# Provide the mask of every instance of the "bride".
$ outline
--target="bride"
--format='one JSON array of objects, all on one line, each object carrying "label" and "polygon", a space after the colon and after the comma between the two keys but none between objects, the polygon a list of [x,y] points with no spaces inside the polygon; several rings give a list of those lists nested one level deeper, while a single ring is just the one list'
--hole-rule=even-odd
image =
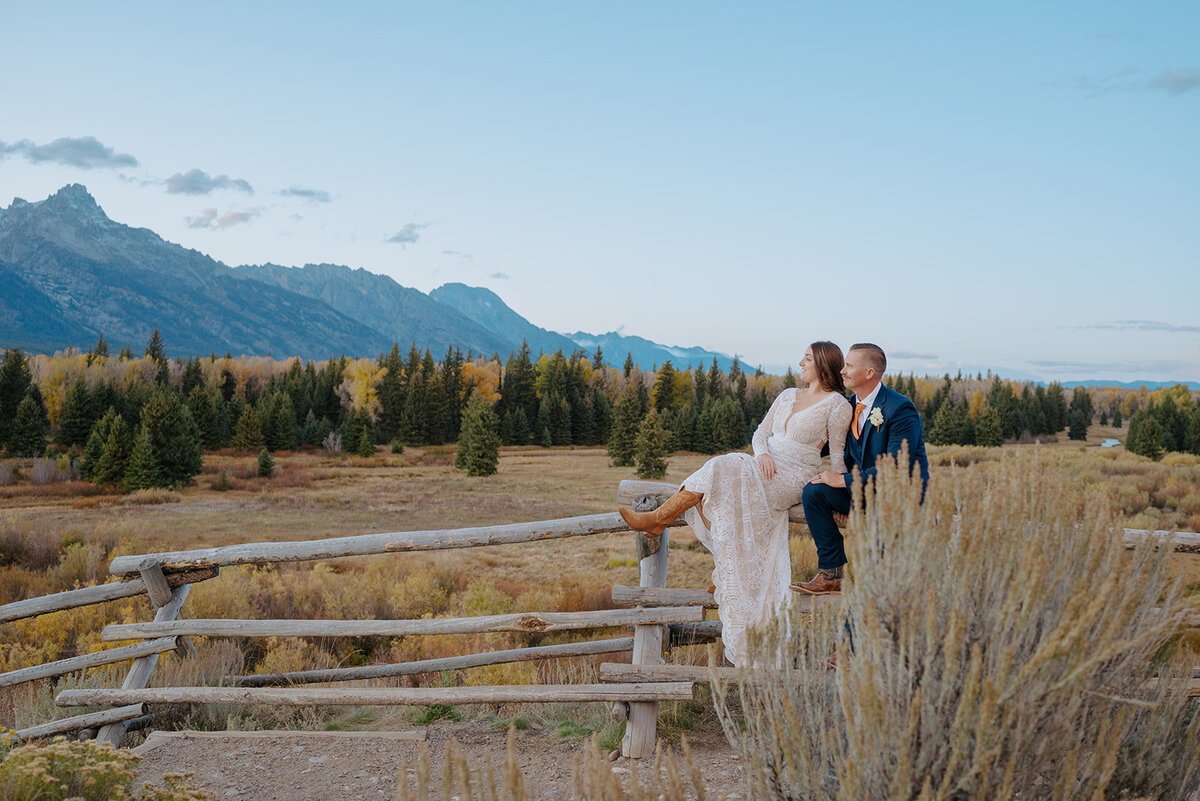
[{"label": "bride", "polygon": [[801,502],[804,487],[821,469],[821,448],[828,442],[832,471],[845,473],[844,448],[853,410],[844,396],[842,352],[833,342],[812,342],[799,365],[805,389],[787,388],[777,397],[752,437],[753,455],[737,452],[716,456],[686,479],[678,492],[652,512],[636,513],[621,507],[619,512],[631,528],[656,536],[683,514],[702,544],[714,554],[715,568],[712,575],[726,658],[736,666],[745,662],[746,628],[766,624],[783,609],[790,595],[791,570],[788,543],[788,509]]}]

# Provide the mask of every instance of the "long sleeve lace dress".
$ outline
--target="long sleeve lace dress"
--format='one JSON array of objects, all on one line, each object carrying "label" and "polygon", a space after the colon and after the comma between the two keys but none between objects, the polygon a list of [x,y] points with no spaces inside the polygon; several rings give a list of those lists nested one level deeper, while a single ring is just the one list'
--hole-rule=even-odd
[{"label": "long sleeve lace dress", "polygon": [[[788,544],[788,510],[801,501],[803,488],[821,469],[821,449],[828,441],[832,471],[845,472],[844,447],[853,409],[843,396],[835,393],[806,408],[798,409],[799,390],[788,388],[778,396],[752,438],[754,456],[738,452],[713,457],[682,483],[687,490],[704,493],[702,509],[712,528],[705,525],[696,506],[686,511],[684,516],[703,545],[714,554],[715,568],[712,575],[727,660],[741,666],[746,658],[746,628],[765,624],[785,607],[790,594],[791,571]],[[766,479],[755,457],[765,453],[773,457],[778,471],[772,479]]]}]

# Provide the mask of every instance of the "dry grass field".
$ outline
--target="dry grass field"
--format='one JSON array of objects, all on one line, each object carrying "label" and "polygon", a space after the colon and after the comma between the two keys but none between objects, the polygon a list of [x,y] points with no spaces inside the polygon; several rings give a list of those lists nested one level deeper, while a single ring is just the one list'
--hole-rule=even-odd
[{"label": "dry grass field", "polygon": [[[210,452],[195,486],[177,492],[151,491],[124,497],[103,495],[84,484],[0,487],[0,603],[104,581],[114,555],[251,542],[308,539],[390,531],[435,529],[540,520],[614,510],[618,481],[633,477],[632,469],[611,467],[604,449],[505,448],[497,476],[471,479],[454,470],[450,446],[360,457],[302,453],[280,455],[272,478],[258,478],[254,456]],[[195,586],[185,608],[186,617],[408,618],[604,608],[613,584],[637,584],[632,535],[619,533],[519,545],[368,557],[275,567],[226,569],[219,578]],[[1200,530],[1200,465],[1193,456],[1156,463],[1098,444],[1115,430],[1093,427],[1089,442],[996,448],[930,448],[934,480],[954,469],[981,470],[1034,448],[1056,479],[1073,488],[1100,487],[1122,520],[1132,527]],[[453,637],[323,640],[201,641],[198,661],[163,660],[152,684],[217,680],[223,675],[428,658],[566,640],[566,635],[487,634]],[[0,625],[0,671],[100,649],[99,630],[107,623],[149,619],[149,602],[139,598]],[[277,713],[216,709],[192,713],[186,724],[194,727],[345,726],[359,713],[329,710]],[[500,665],[463,671],[456,679],[471,684],[593,679],[596,659],[580,659],[547,664]],[[44,683],[0,690],[0,726],[25,726],[62,714],[51,706],[51,687]],[[705,587],[713,561],[686,528],[672,532],[669,586]],[[606,728],[604,721],[557,711],[504,710],[509,716],[537,715],[581,734]],[[815,571],[815,554],[804,526],[792,526],[793,573],[805,579]],[[664,729],[669,735],[695,724],[703,708],[674,707],[667,711]],[[1200,588],[1200,556],[1178,555],[1172,560],[1190,592]],[[700,454],[672,456],[666,480],[678,482],[705,460]],[[112,680],[112,670],[66,680],[71,686],[93,686]],[[704,649],[678,649],[676,661],[706,661]],[[420,684],[456,680],[446,676],[424,676]],[[368,716],[368,725],[386,725],[389,719]],[[223,472],[230,488],[218,490]]]}]

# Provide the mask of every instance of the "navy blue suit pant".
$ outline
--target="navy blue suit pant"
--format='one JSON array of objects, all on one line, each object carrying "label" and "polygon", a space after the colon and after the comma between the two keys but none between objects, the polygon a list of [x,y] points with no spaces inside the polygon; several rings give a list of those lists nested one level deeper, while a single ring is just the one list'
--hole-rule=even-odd
[{"label": "navy blue suit pant", "polygon": [[848,515],[850,510],[851,500],[850,490],[843,488],[837,488],[827,485],[810,483],[804,487],[802,499],[806,520],[816,546],[818,555],[818,567],[822,569],[833,569],[846,564],[847,560],[845,553],[844,540],[834,519],[835,514]]}]

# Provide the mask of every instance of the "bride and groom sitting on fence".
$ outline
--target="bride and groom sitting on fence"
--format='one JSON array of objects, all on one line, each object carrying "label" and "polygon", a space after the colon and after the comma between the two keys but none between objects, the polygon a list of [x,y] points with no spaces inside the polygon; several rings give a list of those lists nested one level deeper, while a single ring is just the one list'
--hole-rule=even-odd
[{"label": "bride and groom sitting on fence", "polygon": [[[870,343],[854,344],[845,356],[834,343],[823,341],[809,345],[800,364],[803,389],[786,388],[775,400],[752,437],[753,455],[738,452],[713,457],[683,482],[679,491],[653,512],[637,513],[621,508],[620,513],[631,528],[657,536],[682,514],[715,560],[713,593],[718,607],[726,658],[735,665],[745,663],[747,628],[765,625],[785,606],[792,592],[819,595],[840,593],[847,560],[840,528],[850,511],[852,483],[857,479],[865,490],[874,478],[876,461],[885,453],[896,459],[907,446],[910,476],[917,466],[924,486],[929,477],[920,416],[910,399],[881,384],[887,361],[883,349]],[[810,581],[792,584],[788,534],[788,509],[803,502],[805,518],[817,548],[818,572]],[[821,471],[822,451],[827,445],[832,469]]]}]

